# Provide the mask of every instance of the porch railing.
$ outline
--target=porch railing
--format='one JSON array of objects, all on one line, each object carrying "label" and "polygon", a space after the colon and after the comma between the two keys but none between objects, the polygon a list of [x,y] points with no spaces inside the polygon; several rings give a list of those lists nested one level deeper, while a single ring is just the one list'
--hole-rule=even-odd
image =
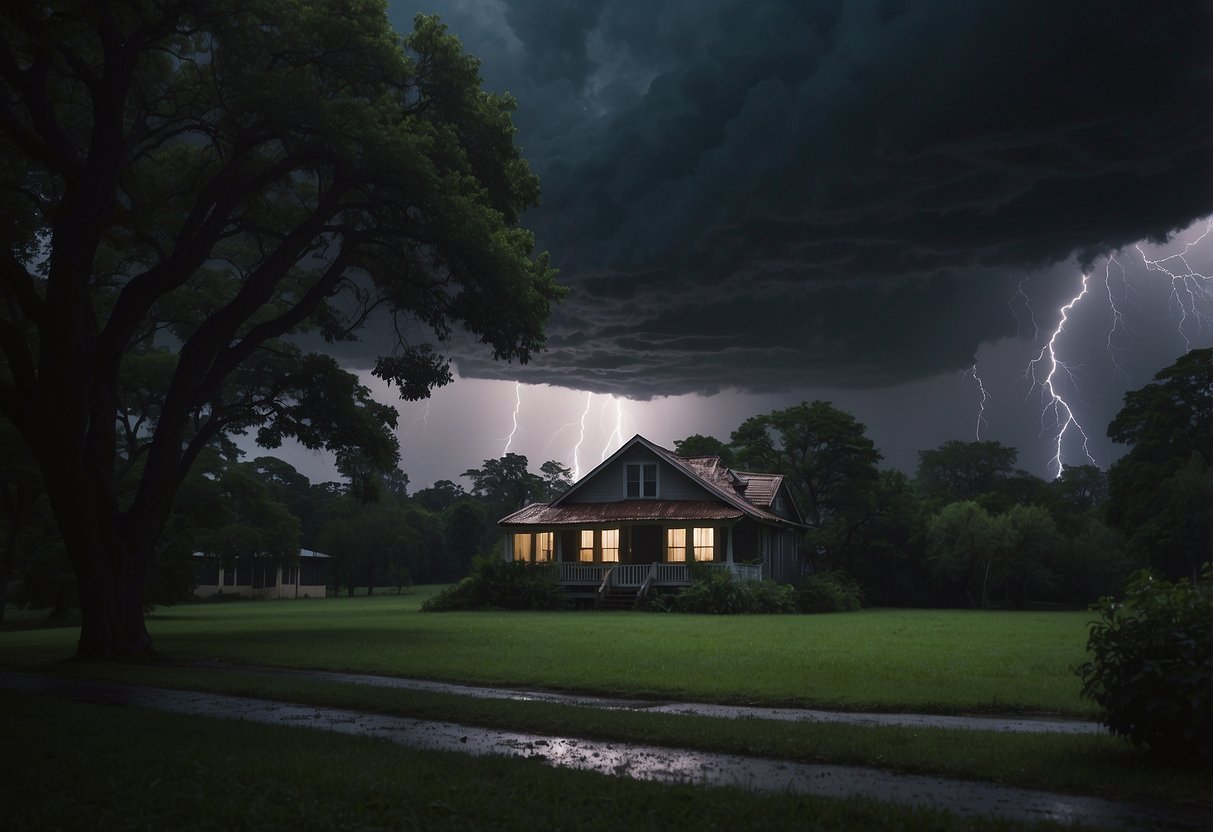
[{"label": "porch railing", "polygon": [[[604,585],[632,588],[655,586],[685,586],[691,584],[690,565],[683,563],[620,564],[608,563],[556,562],[546,566],[554,570],[557,581],[567,584],[593,584],[603,589]],[[730,570],[736,579],[747,581],[761,580],[761,565],[718,562],[701,563],[706,568]]]}]

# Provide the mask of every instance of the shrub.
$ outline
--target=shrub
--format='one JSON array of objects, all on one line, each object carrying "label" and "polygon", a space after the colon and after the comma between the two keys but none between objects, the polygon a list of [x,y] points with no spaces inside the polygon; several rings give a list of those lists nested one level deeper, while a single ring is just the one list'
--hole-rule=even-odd
[{"label": "shrub", "polygon": [[1193,584],[1185,579],[1172,583],[1140,571],[1128,584],[1123,602],[1104,597],[1092,609],[1101,612],[1102,619],[1091,624],[1087,646],[1092,658],[1075,670],[1083,681],[1082,696],[1096,701],[1104,710],[1103,722],[1118,735],[1172,757],[1213,761],[1213,569],[1206,563],[1200,580]]},{"label": "shrub", "polygon": [[424,611],[442,611],[484,609],[507,610],[550,610],[566,608],[569,603],[567,594],[548,570],[534,567],[519,561],[506,561],[494,558],[478,558],[474,562],[471,574],[442,592],[426,600],[420,608]]},{"label": "shrub", "polygon": [[[731,572],[720,569],[693,569],[691,586],[660,604],[670,611],[691,613],[732,614],[796,613],[795,591],[790,586],[782,585],[770,580],[754,581],[735,580]],[[658,603],[648,609],[659,609]]]},{"label": "shrub", "polygon": [[818,573],[808,576],[796,588],[796,605],[800,612],[809,613],[821,613],[851,611],[856,611],[862,608],[860,587],[841,571]]},{"label": "shrub", "polygon": [[675,596],[673,603],[673,611],[690,613],[731,614],[746,612],[745,592],[740,581],[733,580],[733,575],[729,571],[714,569],[695,569],[692,573],[692,584]]}]

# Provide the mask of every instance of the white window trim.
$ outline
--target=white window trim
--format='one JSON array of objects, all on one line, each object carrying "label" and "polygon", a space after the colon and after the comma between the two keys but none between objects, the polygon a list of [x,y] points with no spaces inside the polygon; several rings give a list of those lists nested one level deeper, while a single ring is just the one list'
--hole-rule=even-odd
[{"label": "white window trim", "polygon": [[[660,475],[661,467],[657,462],[629,462],[624,465],[624,472],[623,494],[625,499],[659,499],[661,492]],[[654,468],[654,494],[650,496],[644,496],[644,467],[650,465]],[[635,498],[628,495],[629,476],[631,467],[639,467],[639,493]]]}]

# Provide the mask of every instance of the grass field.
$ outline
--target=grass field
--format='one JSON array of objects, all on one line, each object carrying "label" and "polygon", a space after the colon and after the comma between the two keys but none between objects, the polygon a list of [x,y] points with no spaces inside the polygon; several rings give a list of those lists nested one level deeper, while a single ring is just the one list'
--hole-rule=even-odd
[{"label": "grass field", "polygon": [[[488,684],[505,684],[639,696],[772,704],[795,704],[858,710],[910,710],[928,712],[1029,712],[1092,716],[1094,706],[1078,698],[1079,681],[1070,669],[1084,660],[1088,613],[1039,613],[891,610],[817,616],[707,616],[634,613],[419,613],[418,606],[434,589],[424,588],[410,595],[190,605],[158,609],[147,621],[157,649],[170,658],[347,670]],[[25,664],[63,659],[73,653],[75,629],[0,631],[0,660]]]},{"label": "grass field", "polygon": [[[940,811],[889,806],[868,800],[831,800],[649,783],[548,767],[536,761],[508,760],[409,750],[378,739],[333,735],[311,730],[197,719],[132,709],[0,695],[0,747],[22,751],[0,755],[0,779],[7,795],[0,803],[0,828],[80,830],[514,830],[806,830],[1022,830],[1028,826],[985,819],[960,819]],[[48,741],[46,725],[54,725],[63,742]],[[1051,824],[1032,829],[1061,829]]]},{"label": "grass field", "polygon": [[[1084,659],[1087,613],[1003,613],[911,610],[811,616],[720,617],[626,613],[421,613],[418,606],[435,589],[422,588],[410,595],[188,605],[158,610],[147,620],[158,650],[176,660],[330,669],[641,696],[864,709],[952,712],[1035,712],[1090,716],[1071,668]],[[36,629],[25,626],[0,632],[0,664],[65,674],[215,691],[549,734],[712,750],[796,760],[856,764],[1107,796],[1213,805],[1213,786],[1207,772],[1186,770],[1149,758],[1108,736],[1017,736],[958,731],[777,723],[592,710],[537,702],[510,702],[359,686],[200,665],[139,666],[64,662],[74,649],[75,628]],[[920,828],[873,804],[854,805],[857,827]],[[445,825],[428,811],[407,806],[387,797],[380,810],[431,829]],[[415,755],[447,776],[486,777],[474,763]],[[223,724],[207,727],[208,744],[242,746],[246,729]],[[772,827],[797,826],[787,808],[756,797],[749,811],[774,813]],[[542,816],[535,827],[604,828],[559,814]],[[26,703],[18,707],[47,709],[40,724],[66,724],[76,717],[54,713],[63,703]],[[537,790],[564,788],[566,774],[524,774]],[[474,827],[484,804],[450,814]],[[325,797],[327,817],[346,817],[344,803]],[[390,758],[405,752],[379,749],[369,759]],[[661,812],[652,820],[655,829],[673,822]],[[344,744],[348,740],[320,737],[305,742]],[[11,730],[0,739],[27,748]],[[262,784],[269,790],[296,787],[276,781]],[[58,825],[60,818],[44,816],[37,825]],[[487,766],[516,767],[518,762],[494,761]],[[932,818],[931,828],[950,828]]]}]

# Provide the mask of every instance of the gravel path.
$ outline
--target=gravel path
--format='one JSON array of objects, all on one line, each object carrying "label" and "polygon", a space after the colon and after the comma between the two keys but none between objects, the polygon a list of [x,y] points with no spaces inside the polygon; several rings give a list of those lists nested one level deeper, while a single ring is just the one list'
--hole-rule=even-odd
[{"label": "gravel path", "polygon": [[307,727],[343,733],[384,738],[414,748],[540,759],[552,765],[644,780],[738,787],[753,791],[802,793],[826,797],[865,797],[901,804],[933,807],[980,818],[998,817],[1022,821],[1081,821],[1105,827],[1184,830],[1209,829],[1207,813],[1183,807],[1154,806],[921,775],[906,775],[859,767],[795,763],[734,755],[505,731],[232,696],[0,671],[0,688],[29,695],[55,695],[91,703],[135,706],[188,715]]}]

